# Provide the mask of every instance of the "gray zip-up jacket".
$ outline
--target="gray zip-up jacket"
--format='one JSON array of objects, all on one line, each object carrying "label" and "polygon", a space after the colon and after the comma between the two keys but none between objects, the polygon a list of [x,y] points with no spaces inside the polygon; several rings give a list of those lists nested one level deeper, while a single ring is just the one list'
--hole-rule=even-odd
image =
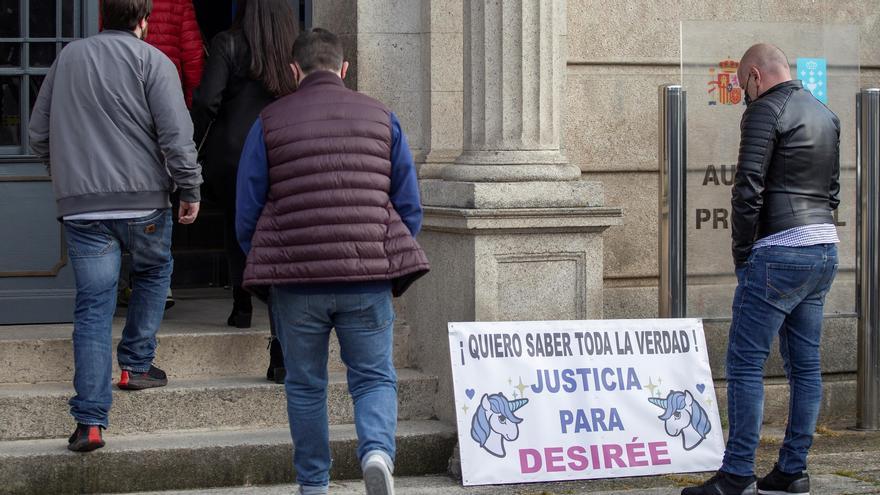
[{"label": "gray zip-up jacket", "polygon": [[59,216],[99,211],[169,208],[169,193],[179,186],[182,201],[197,203],[200,199],[201,169],[196,160],[192,123],[186,107],[177,70],[172,62],[157,49],[142,41],[131,32],[110,30],[71,43],[63,49],[44,80],[31,117],[29,132],[32,151],[49,163]]}]

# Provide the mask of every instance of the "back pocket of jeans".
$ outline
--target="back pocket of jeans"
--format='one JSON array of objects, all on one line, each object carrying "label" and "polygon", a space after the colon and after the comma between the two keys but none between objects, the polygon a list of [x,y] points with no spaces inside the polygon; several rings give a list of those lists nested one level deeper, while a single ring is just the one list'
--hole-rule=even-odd
[{"label": "back pocket of jeans", "polygon": [[784,306],[792,302],[796,303],[806,296],[815,275],[815,265],[780,263],[766,263],[767,274],[766,296],[770,301]]},{"label": "back pocket of jeans", "polygon": [[361,304],[360,317],[361,323],[364,329],[373,330],[384,328],[390,325],[394,322],[396,316],[393,307],[390,294],[386,293],[379,293],[373,294],[369,293],[361,295]]}]

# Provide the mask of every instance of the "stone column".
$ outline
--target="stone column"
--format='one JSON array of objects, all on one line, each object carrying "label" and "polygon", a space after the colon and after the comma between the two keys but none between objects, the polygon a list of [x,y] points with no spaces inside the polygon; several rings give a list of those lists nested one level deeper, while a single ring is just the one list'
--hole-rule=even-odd
[{"label": "stone column", "polygon": [[580,177],[580,171],[568,162],[560,149],[561,135],[560,101],[565,75],[566,20],[565,13],[565,0],[473,0],[464,2],[464,149],[456,164],[445,168],[442,175],[445,180],[503,182],[572,180]]},{"label": "stone column", "polygon": [[446,0],[442,1],[422,1],[422,66],[424,86],[423,123],[425,157],[419,168],[419,177],[439,179],[443,169],[453,163],[461,153],[463,124],[463,65],[462,61],[463,31],[463,0]]},{"label": "stone column", "polygon": [[[439,173],[421,181],[424,212],[423,232],[418,237],[432,264],[432,272],[413,286],[405,297],[406,312],[414,330],[411,351],[419,368],[440,377],[435,407],[439,419],[456,422],[453,400],[447,322],[465,321],[554,320],[602,318],[603,299],[603,230],[621,223],[621,210],[606,207],[602,183],[582,180],[580,170],[567,161],[562,151],[561,100],[564,89],[566,24],[564,0],[465,0],[460,8],[463,13],[463,71],[464,77],[463,150],[455,162],[434,168]],[[423,0],[433,7],[446,6],[455,0]],[[429,80],[443,76],[442,67],[432,65]],[[425,27],[434,31],[434,16]]]}]

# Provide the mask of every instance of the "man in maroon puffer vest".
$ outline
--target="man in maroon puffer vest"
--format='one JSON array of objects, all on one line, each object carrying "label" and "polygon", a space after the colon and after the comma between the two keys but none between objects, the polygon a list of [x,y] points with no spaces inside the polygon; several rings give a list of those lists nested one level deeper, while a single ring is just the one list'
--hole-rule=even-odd
[{"label": "man in maroon puffer vest", "polygon": [[153,0],[153,9],[149,21],[149,26],[146,41],[162,51],[176,66],[180,76],[187,107],[191,107],[193,90],[198,87],[201,79],[204,65],[204,48],[202,36],[197,21],[194,8],[191,0]]},{"label": "man in maroon puffer vest", "polygon": [[294,462],[301,495],[327,494],[331,461],[326,398],[328,343],[331,328],[336,330],[354,404],[359,456],[368,495],[394,494],[392,477],[397,419],[397,378],[392,360],[394,311],[391,300],[429,269],[427,258],[414,238],[420,228],[422,218],[417,175],[406,140],[396,116],[382,103],[345,87],[342,80],[347,70],[339,38],[326,30],[315,29],[300,36],[293,47],[298,90],[268,105],[254,124],[242,152],[237,182],[236,231],[247,260],[243,286],[247,288],[269,287],[270,310],[285,357],[288,416],[295,449]]}]

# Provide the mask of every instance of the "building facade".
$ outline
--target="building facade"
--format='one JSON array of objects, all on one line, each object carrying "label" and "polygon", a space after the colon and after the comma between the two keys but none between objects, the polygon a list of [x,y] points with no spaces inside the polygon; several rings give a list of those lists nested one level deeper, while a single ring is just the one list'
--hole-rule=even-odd
[{"label": "building facade", "polygon": [[[826,58],[830,106],[841,116],[844,198],[838,220],[842,240],[840,273],[827,306],[823,369],[828,377],[825,414],[845,414],[854,402],[855,135],[852,103],[856,89],[880,84],[880,11],[876,2],[853,0],[711,2],[554,0],[323,0],[295,3],[307,21],[342,35],[351,64],[348,85],[386,102],[399,116],[418,162],[426,211],[424,234],[420,238],[433,263],[433,271],[399,303],[400,316],[416,329],[408,344],[417,363],[426,370],[448,378],[445,326],[448,321],[613,318],[649,318],[658,316],[658,85],[682,82],[689,93],[689,155],[693,158],[689,184],[689,316],[704,317],[713,370],[723,388],[726,325],[735,281],[729,252],[728,205],[741,102],[730,68],[753,41],[779,43],[793,59]],[[26,121],[41,80],[58,50],[71,40],[97,31],[97,0],[0,0],[0,232],[0,323],[31,323],[69,319],[73,287],[45,169],[27,153]],[[452,419],[448,380],[442,379],[436,405],[440,419]],[[768,369],[768,386],[784,390],[782,366],[775,357]],[[175,241],[198,243],[205,229]],[[206,8],[229,12],[230,5],[202,2]],[[217,274],[197,279],[223,283]]]},{"label": "building facade", "polygon": [[[855,93],[880,82],[880,15],[876,1],[782,1],[738,3],[564,0],[507,1],[487,0],[338,0],[314,5],[314,23],[342,34],[354,67],[349,84],[386,102],[399,114],[420,165],[426,220],[422,240],[434,264],[433,273],[406,298],[402,313],[422,334],[413,349],[423,367],[442,376],[449,363],[443,352],[447,321],[474,320],[600,318],[649,318],[658,316],[658,86],[682,83],[688,93],[688,316],[704,318],[713,372],[722,389],[729,313],[735,283],[729,238],[730,185],[735,164],[742,102],[732,77],[741,54],[754,42],[775,42],[788,53],[793,69],[810,86],[798,63],[827,62],[825,100],[843,122],[841,149],[843,200],[837,219],[841,240],[841,269],[826,306],[823,367],[826,378],[824,416],[853,414],[855,397]],[[772,357],[767,372],[768,402],[782,408],[788,397],[780,359]],[[452,398],[441,384],[437,411]],[[452,419],[450,407],[440,418]]]}]

